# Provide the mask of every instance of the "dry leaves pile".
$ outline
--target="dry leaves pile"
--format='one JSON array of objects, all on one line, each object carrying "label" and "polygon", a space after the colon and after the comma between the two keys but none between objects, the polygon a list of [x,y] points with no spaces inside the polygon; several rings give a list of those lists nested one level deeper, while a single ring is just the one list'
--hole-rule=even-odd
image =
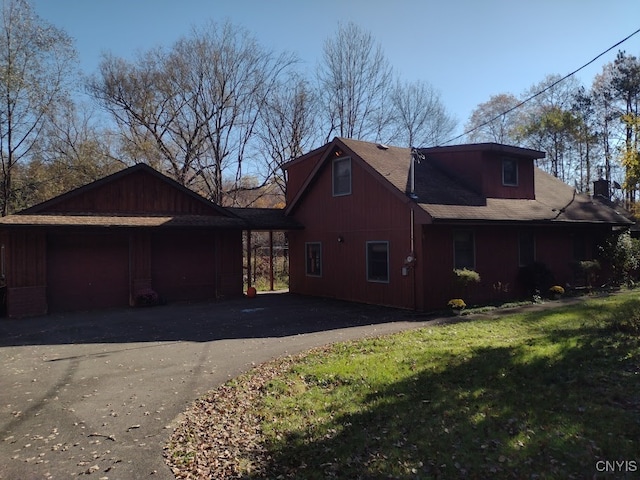
[{"label": "dry leaves pile", "polygon": [[257,474],[264,469],[270,459],[268,453],[262,445],[261,418],[258,406],[266,384],[272,379],[291,368],[295,357],[286,357],[276,361],[258,366],[249,373],[207,394],[196,402],[185,414],[185,418],[175,430],[165,450],[165,458],[176,478],[187,479],[223,478],[227,479],[240,478],[249,473]]}]

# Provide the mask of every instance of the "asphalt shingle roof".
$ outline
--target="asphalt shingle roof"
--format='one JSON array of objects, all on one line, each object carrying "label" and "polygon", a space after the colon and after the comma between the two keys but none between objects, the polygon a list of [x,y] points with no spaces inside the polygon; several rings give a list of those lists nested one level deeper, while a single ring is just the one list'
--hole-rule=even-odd
[{"label": "asphalt shingle roof", "polygon": [[[449,175],[426,157],[416,164],[414,200],[431,218],[435,222],[556,222],[605,223],[619,225],[628,225],[632,223],[625,215],[623,211],[584,194],[577,194],[574,188],[538,168],[534,168],[535,200],[515,199],[486,198],[468,187],[454,176]],[[411,149],[407,148],[381,146],[373,143],[340,138],[336,140],[341,142],[397,190],[409,195],[411,154]],[[495,144],[487,144],[486,149],[496,148]],[[471,146],[460,146],[467,149]],[[477,148],[485,148],[482,144]]]}]

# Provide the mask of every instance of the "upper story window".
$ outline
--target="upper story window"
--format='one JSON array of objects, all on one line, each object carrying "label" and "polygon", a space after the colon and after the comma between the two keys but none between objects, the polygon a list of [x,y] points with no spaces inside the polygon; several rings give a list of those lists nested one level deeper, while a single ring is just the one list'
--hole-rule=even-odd
[{"label": "upper story window", "polygon": [[332,167],[332,174],[333,196],[342,196],[351,194],[351,160],[348,156],[343,158],[338,158],[333,160]]},{"label": "upper story window", "polygon": [[516,159],[506,158],[502,160],[502,181],[503,185],[508,186],[518,186],[518,162]]}]

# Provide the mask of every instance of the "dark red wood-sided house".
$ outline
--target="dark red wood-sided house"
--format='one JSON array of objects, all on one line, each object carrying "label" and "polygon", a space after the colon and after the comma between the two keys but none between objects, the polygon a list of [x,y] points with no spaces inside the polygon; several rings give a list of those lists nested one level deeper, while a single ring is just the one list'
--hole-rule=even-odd
[{"label": "dark red wood-sided house", "polygon": [[[522,272],[534,265],[545,268],[553,282],[562,286],[576,282],[575,261],[593,258],[597,253],[597,245],[615,229],[628,228],[632,222],[613,208],[587,195],[577,194],[573,188],[535,167],[535,160],[544,157],[544,152],[491,143],[428,148],[415,150],[346,139],[337,139],[287,164],[288,183],[286,213],[304,226],[304,230],[289,232],[290,292],[419,310],[444,308],[450,298],[462,297],[467,301],[478,302],[520,296],[526,292]],[[481,275],[481,283],[464,291],[454,280],[453,269],[471,268]]]},{"label": "dark red wood-sided house", "polygon": [[256,215],[253,210],[226,209],[214,204],[144,164],[139,164],[0,220],[2,275],[6,288],[6,313],[10,318],[73,310],[83,310],[134,305],[152,300],[154,295],[165,301],[217,299],[243,295],[242,233],[266,218],[269,225],[258,225],[261,229],[278,222],[266,215]]}]

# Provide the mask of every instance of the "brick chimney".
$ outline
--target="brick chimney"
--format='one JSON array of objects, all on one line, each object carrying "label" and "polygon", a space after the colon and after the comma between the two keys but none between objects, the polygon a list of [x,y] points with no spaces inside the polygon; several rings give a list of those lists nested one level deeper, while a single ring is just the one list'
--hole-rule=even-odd
[{"label": "brick chimney", "polygon": [[606,200],[610,200],[610,196],[609,185],[606,179],[600,179],[593,182],[593,193],[594,197],[600,196],[606,199]]}]

